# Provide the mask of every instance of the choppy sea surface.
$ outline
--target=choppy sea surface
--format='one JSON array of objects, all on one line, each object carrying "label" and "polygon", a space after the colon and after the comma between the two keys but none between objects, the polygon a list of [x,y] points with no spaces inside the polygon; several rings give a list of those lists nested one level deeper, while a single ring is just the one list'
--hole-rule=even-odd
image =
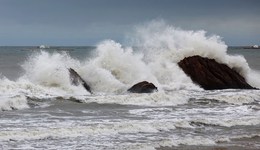
[{"label": "choppy sea surface", "polygon": [[[51,47],[47,49],[42,49],[35,47],[0,47],[0,149],[131,149],[241,149],[260,149],[260,92],[256,90],[236,90],[232,89],[222,90],[205,91],[191,81],[177,65],[177,62],[185,57],[197,54],[206,57],[212,58],[233,68],[243,75],[250,84],[256,87],[260,88],[260,49],[230,49],[217,37],[207,37],[201,30],[193,32],[170,28],[161,33],[154,31],[155,26],[151,25],[142,29],[142,33],[137,40],[144,44],[137,48],[123,46],[119,43],[111,40],[104,41],[94,47]],[[136,83],[145,80],[152,82],[158,87],[160,91],[150,94],[138,94],[128,93],[127,89]],[[67,68],[75,69],[92,88],[93,94],[88,93],[83,87],[71,85]],[[158,34],[154,39],[150,35]]]}]

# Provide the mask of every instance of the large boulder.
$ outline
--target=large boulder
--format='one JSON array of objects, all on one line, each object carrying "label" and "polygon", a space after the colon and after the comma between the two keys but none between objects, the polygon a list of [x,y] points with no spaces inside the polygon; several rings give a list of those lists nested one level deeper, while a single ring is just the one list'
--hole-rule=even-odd
[{"label": "large boulder", "polygon": [[134,85],[129,89],[128,90],[129,92],[134,93],[151,93],[155,91],[157,91],[157,87],[152,83],[150,83],[146,81],[141,81],[143,82],[140,82]]},{"label": "large boulder", "polygon": [[255,89],[247,83],[243,77],[233,69],[229,68],[227,65],[218,63],[213,59],[204,58],[200,56],[190,56],[192,57],[187,57],[182,60],[178,63],[179,67],[192,79],[192,81],[196,83],[206,90],[223,89]]}]

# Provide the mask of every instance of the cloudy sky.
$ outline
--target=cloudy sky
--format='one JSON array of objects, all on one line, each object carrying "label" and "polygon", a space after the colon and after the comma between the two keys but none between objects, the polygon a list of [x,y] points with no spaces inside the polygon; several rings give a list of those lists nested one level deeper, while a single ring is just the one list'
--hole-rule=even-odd
[{"label": "cloudy sky", "polygon": [[93,45],[105,39],[111,39],[122,42],[126,34],[132,31],[134,26],[154,20],[159,19],[164,20],[169,24],[187,30],[205,30],[210,34],[216,34],[221,36],[228,45],[245,45],[260,44],[260,0],[0,0],[0,45],[38,45],[42,44],[53,45]]}]

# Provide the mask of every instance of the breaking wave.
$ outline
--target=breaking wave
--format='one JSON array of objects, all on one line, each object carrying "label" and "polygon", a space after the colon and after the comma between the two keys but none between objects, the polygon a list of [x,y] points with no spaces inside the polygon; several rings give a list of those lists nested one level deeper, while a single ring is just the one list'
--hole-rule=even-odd
[{"label": "breaking wave", "polygon": [[[253,102],[260,97],[258,93],[245,91],[238,92],[224,92],[224,94],[205,94],[205,91],[191,81],[191,79],[178,67],[177,63],[185,57],[195,55],[212,58],[219,62],[224,63],[233,68],[243,75],[252,86],[260,87],[260,74],[250,69],[246,59],[242,56],[232,56],[227,54],[227,47],[220,37],[215,35],[210,36],[204,31],[188,31],[176,28],[161,21],[154,21],[144,25],[138,26],[131,39],[132,46],[125,47],[118,43],[112,40],[107,40],[98,44],[96,48],[94,57],[86,56],[85,60],[80,60],[73,58],[66,52],[53,52],[41,51],[34,53],[22,64],[25,74],[15,81],[11,81],[4,77],[1,78],[0,87],[1,102],[0,105],[1,110],[5,110],[27,108],[28,106],[26,101],[27,97],[34,98],[44,99],[61,97],[65,99],[72,97],[79,99],[84,102],[96,100],[102,103],[114,103],[131,104],[135,105],[138,98],[142,99],[141,105],[174,105],[187,103],[189,99],[196,97],[201,97],[223,101],[237,104]],[[127,89],[134,84],[144,80],[152,82],[158,87],[159,92],[154,94],[141,96],[136,94],[136,99],[132,98],[126,94]],[[92,88],[95,95],[91,96],[83,87],[70,85],[68,70],[70,67],[75,69]],[[102,99],[104,95],[109,96]]]}]

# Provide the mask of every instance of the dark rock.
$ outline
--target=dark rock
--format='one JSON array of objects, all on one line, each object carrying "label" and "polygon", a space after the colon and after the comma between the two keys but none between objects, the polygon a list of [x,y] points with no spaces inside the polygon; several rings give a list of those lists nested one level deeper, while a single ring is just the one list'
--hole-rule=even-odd
[{"label": "dark rock", "polygon": [[134,85],[129,89],[128,90],[129,92],[136,93],[151,93],[155,91],[158,91],[156,86],[152,83],[146,82],[148,81],[142,81],[144,82],[140,82]]},{"label": "dark rock", "polygon": [[255,89],[246,82],[244,78],[238,73],[234,70],[228,67],[227,65],[218,63],[213,59],[204,58],[200,56],[193,56],[191,57],[187,57],[182,60],[178,63],[179,67],[192,79],[192,81],[196,83],[206,90],[223,89]]},{"label": "dark rock", "polygon": [[74,69],[70,68],[69,69],[68,68],[69,72],[71,84],[78,86],[78,85],[82,85],[88,92],[92,93],[90,86],[84,81],[81,77]]}]

